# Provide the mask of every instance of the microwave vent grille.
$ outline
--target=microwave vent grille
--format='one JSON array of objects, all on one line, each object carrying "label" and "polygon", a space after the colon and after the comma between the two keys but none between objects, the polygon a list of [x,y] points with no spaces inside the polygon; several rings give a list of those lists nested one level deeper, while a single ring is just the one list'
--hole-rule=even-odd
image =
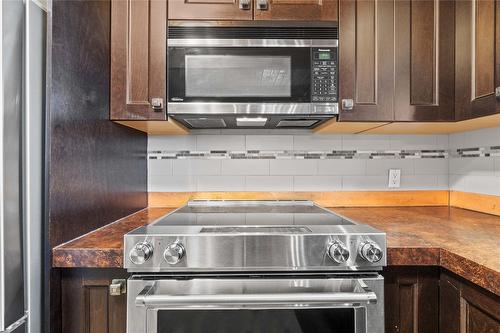
[{"label": "microwave vent grille", "polygon": [[225,121],[221,118],[187,118],[183,120],[192,128],[204,129],[205,127],[206,129],[213,128],[226,128],[227,126]]},{"label": "microwave vent grille", "polygon": [[319,121],[320,120],[312,119],[290,119],[286,120],[287,119],[279,121],[279,122],[276,127],[310,127],[318,123]]},{"label": "microwave vent grille", "polygon": [[173,39],[260,39],[338,39],[338,28],[333,26],[331,27],[246,27],[220,27],[186,26],[168,26],[168,38]]}]

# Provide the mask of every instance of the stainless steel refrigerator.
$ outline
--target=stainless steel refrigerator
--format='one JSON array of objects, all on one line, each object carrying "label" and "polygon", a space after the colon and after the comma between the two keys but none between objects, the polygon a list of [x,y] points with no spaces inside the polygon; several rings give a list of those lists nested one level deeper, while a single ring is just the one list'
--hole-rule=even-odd
[{"label": "stainless steel refrigerator", "polygon": [[8,0],[1,2],[0,17],[1,27],[0,102],[1,106],[0,123],[0,255],[0,331],[13,332],[23,332],[26,320],[25,305],[25,298],[23,238],[23,150],[23,82],[23,57],[25,5],[22,0]]},{"label": "stainless steel refrigerator", "polygon": [[[32,7],[32,1],[14,0],[0,1],[0,332],[39,332],[40,292],[41,279],[40,274],[41,251],[38,247],[41,243],[41,211],[42,139],[43,125],[42,118],[44,89],[43,85],[44,57],[43,37],[45,32],[42,20],[30,26],[28,16],[31,7],[35,18],[39,9]],[[36,322],[29,323],[32,312]],[[36,59],[29,56],[31,52],[36,55]]]}]

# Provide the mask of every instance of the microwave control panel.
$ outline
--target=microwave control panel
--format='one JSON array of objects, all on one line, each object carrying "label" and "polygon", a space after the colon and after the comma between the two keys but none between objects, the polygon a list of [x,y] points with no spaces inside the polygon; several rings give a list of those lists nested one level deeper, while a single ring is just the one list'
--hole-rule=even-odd
[{"label": "microwave control panel", "polygon": [[311,60],[312,66],[311,96],[312,102],[321,103],[334,103],[338,102],[338,93],[337,76],[338,72],[337,67],[337,61],[338,57],[337,52],[337,48],[312,48]]}]

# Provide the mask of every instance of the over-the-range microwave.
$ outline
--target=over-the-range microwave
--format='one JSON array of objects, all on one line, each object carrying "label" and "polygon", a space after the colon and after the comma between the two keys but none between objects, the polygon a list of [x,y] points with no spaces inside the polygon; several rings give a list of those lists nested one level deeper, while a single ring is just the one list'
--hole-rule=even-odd
[{"label": "over-the-range microwave", "polygon": [[168,50],[168,115],[190,128],[312,128],[338,115],[338,31],[336,23],[288,23],[199,22],[169,21],[167,42]]}]

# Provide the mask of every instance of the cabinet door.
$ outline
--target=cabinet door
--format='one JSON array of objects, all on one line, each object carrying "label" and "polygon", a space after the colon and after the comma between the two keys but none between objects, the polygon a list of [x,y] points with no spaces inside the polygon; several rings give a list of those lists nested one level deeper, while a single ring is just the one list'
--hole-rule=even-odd
[{"label": "cabinet door", "polygon": [[[166,120],[166,110],[164,106],[166,102],[166,40],[167,0],[112,0],[111,5],[111,76],[110,119],[117,120],[149,119]],[[153,99],[162,102],[162,106],[153,108]]]},{"label": "cabinet door", "polygon": [[454,0],[397,0],[395,4],[395,92],[394,109],[396,121],[451,121],[455,120],[454,98]]},{"label": "cabinet door", "polygon": [[168,0],[168,18],[174,20],[253,20],[252,4],[252,0]]},{"label": "cabinet door", "polygon": [[126,295],[112,296],[109,293],[109,286],[113,279],[125,279],[129,276],[126,271],[121,269],[69,269],[62,272],[61,287],[61,302],[62,308],[61,312],[62,332],[81,333],[111,333],[126,332]]},{"label": "cabinet door", "polygon": [[255,0],[255,20],[299,20],[322,21],[336,21],[338,18],[338,0]]},{"label": "cabinet door", "polygon": [[446,272],[441,273],[440,288],[440,332],[445,333],[475,333],[500,332],[500,297],[484,290],[468,282],[454,276]]},{"label": "cabinet door", "polygon": [[[390,0],[339,0],[339,77],[340,121],[392,121],[394,117],[393,107],[394,87],[394,29],[393,25],[394,19],[394,2]],[[343,103],[352,101],[352,109]]]},{"label": "cabinet door", "polygon": [[386,333],[429,333],[438,332],[439,318],[439,269],[436,267],[403,267],[391,266],[384,269],[383,275],[385,279],[385,309]]},{"label": "cabinet door", "polygon": [[500,0],[464,0],[456,2],[456,103],[457,120],[468,119],[492,114],[500,112],[500,98],[495,98],[495,89],[500,86]]}]

